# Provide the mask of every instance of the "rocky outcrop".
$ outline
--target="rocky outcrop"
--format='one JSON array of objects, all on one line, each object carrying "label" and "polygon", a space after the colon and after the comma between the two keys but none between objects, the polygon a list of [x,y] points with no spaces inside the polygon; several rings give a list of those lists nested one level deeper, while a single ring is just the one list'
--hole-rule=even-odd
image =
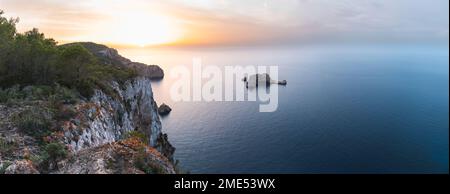
[{"label": "rocky outcrop", "polygon": [[169,106],[163,103],[158,109],[158,113],[162,116],[168,115],[172,110]]},{"label": "rocky outcrop", "polygon": [[[166,134],[162,134],[162,128],[157,105],[153,98],[150,79],[145,77],[138,77],[121,84],[112,81],[110,90],[96,90],[94,95],[89,99],[80,99],[75,103],[61,103],[56,116],[53,111],[48,112],[55,104],[49,101],[25,101],[6,105],[0,104],[0,173],[21,174],[50,173],[94,173],[98,174],[107,173],[159,173],[170,174],[176,172],[173,163],[173,156],[175,149],[170,143]],[[49,121],[48,132],[43,138],[26,133],[17,125],[17,118],[24,113],[34,112],[39,116],[36,121],[42,118]],[[58,164],[52,161],[55,157],[49,159],[45,153],[53,152],[41,143],[59,143],[68,154]],[[72,113],[63,116],[67,110]]]},{"label": "rocky outcrop", "polygon": [[137,72],[138,75],[147,77],[153,80],[158,80],[163,78],[164,77],[164,73],[162,69],[159,66],[155,65],[147,65],[142,63],[132,62],[130,63],[128,63],[127,66],[133,69]]},{"label": "rocky outcrop", "polygon": [[148,138],[148,145],[162,152],[171,161],[174,149],[167,140],[161,130],[161,122],[157,110],[157,105],[153,98],[153,93],[151,87],[150,79],[141,77],[135,79],[128,81],[121,86],[117,83],[112,83],[113,91],[109,94],[99,90],[96,91],[94,96],[87,102],[79,103],[75,108],[78,114],[69,121],[66,121],[63,126],[64,142],[69,145],[71,150],[76,152],[121,140],[128,133],[132,131],[137,131],[145,134]]},{"label": "rocky outcrop", "polygon": [[172,174],[176,173],[173,164],[159,152],[153,148],[142,144],[138,139],[128,139],[123,141],[115,142],[92,148],[81,151],[72,157],[59,163],[59,165],[63,167],[56,172],[58,174],[145,174]]},{"label": "rocky outcrop", "polygon": [[27,160],[18,160],[20,161],[16,161],[10,165],[6,168],[4,173],[7,174],[39,174],[39,171],[37,170],[36,169],[31,161]]},{"label": "rocky outcrop", "polygon": [[155,65],[147,65],[142,63],[134,62],[120,55],[116,49],[110,48],[106,46],[90,42],[83,42],[79,43],[70,43],[73,44],[80,44],[83,46],[96,56],[100,61],[106,65],[113,65],[125,68],[129,68],[134,69],[137,74],[144,77],[155,80],[162,79],[164,76],[164,72],[159,66]]},{"label": "rocky outcrop", "polygon": [[243,80],[246,84],[246,87],[249,88],[255,88],[262,85],[266,86],[270,86],[272,84],[287,85],[287,81],[285,80],[276,81],[278,80],[272,80],[269,74],[256,74],[248,77],[244,77]]}]

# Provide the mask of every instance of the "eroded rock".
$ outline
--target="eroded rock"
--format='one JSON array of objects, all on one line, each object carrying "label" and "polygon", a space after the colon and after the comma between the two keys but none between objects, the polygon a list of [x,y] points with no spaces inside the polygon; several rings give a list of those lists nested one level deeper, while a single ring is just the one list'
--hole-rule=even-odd
[{"label": "eroded rock", "polygon": [[162,116],[168,115],[172,110],[168,105],[164,104],[162,104],[158,109],[158,113]]},{"label": "eroded rock", "polygon": [[[71,119],[80,121],[79,125],[75,122],[68,122],[63,126],[64,136],[64,142],[75,152],[113,142],[121,140],[126,133],[136,130],[148,136],[149,141],[148,144],[160,151],[171,149],[163,146],[172,146],[169,144],[158,144],[157,140],[162,134],[162,128],[160,119],[158,115],[158,109],[156,103],[153,98],[150,79],[141,77],[128,81],[122,86],[117,83],[111,83],[117,95],[114,97],[97,90],[90,101],[76,105],[76,109],[79,113],[76,118]],[[167,158],[171,159],[173,155],[166,155]]]},{"label": "eroded rock", "polygon": [[39,171],[34,167],[32,162],[28,160],[18,160],[20,161],[16,161],[10,165],[6,168],[4,173],[7,174],[39,174]]},{"label": "eroded rock", "polygon": [[170,161],[158,151],[152,147],[147,146],[138,140],[133,138],[129,139],[83,150],[67,160],[60,162],[60,166],[64,166],[55,173],[59,174],[176,174],[175,168],[171,161]]},{"label": "eroded rock", "polygon": [[258,74],[252,75],[248,77],[244,77],[242,80],[246,83],[246,87],[249,88],[256,88],[260,86],[264,86],[268,87],[272,84],[287,85],[287,81],[285,80],[279,80],[281,81],[274,80],[269,76],[271,75],[264,73],[266,74]]}]

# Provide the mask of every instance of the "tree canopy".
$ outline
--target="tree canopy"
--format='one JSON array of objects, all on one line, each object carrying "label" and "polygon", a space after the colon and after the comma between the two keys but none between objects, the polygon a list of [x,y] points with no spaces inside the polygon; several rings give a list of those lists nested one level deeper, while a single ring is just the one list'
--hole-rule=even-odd
[{"label": "tree canopy", "polygon": [[96,57],[80,44],[72,44],[65,46],[58,46],[56,41],[50,38],[46,38],[44,34],[40,33],[38,29],[33,29],[24,33],[18,33],[16,27],[19,19],[12,18],[10,19],[3,17],[3,11],[0,10],[0,88],[7,88],[16,85],[22,86],[35,85],[49,85],[60,84],[64,86],[78,90],[82,96],[88,97],[93,94],[93,90],[97,88],[105,88],[106,83],[113,80],[121,82],[136,75],[132,70],[119,67],[101,65]]}]

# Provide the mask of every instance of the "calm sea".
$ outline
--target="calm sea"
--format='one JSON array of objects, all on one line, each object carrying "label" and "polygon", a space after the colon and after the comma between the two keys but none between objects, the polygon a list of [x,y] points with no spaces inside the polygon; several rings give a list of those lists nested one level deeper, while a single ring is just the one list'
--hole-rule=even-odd
[{"label": "calm sea", "polygon": [[288,80],[288,86],[279,88],[279,109],[272,113],[258,113],[259,102],[172,102],[169,92],[174,80],[168,76],[163,80],[152,85],[157,103],[168,103],[174,110],[169,116],[163,118],[163,130],[169,134],[169,139],[177,149],[175,155],[183,168],[193,173],[449,173],[449,52],[448,45],[440,46],[421,45],[417,46],[378,45],[374,46],[309,46],[293,48],[242,48],[157,50],[145,49],[121,49],[121,54],[136,61],[160,65],[168,74],[175,65],[192,66],[192,57],[201,57],[204,66],[211,65],[219,66],[232,65],[279,65],[279,78]]}]

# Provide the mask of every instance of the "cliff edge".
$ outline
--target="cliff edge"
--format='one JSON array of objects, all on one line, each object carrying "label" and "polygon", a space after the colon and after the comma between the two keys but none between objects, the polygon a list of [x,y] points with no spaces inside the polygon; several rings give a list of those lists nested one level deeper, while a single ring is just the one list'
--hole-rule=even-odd
[{"label": "cliff edge", "polygon": [[163,133],[161,123],[151,85],[151,80],[164,77],[163,71],[158,67],[133,62],[119,55],[116,50],[92,43],[83,43],[87,47],[94,45],[101,50],[88,49],[106,65],[111,65],[134,69],[142,67],[146,70],[124,82],[112,81],[100,88],[95,89],[93,95],[89,97],[83,97],[75,90],[61,86],[57,84],[53,87],[36,85],[11,87],[0,91],[0,96],[5,96],[0,103],[0,174],[35,174],[39,173],[52,174],[79,174],[90,173],[94,174],[115,173],[153,173],[172,174],[177,172],[173,159],[175,149],[168,140],[167,135]]},{"label": "cliff edge", "polygon": [[75,44],[81,45],[87,49],[95,56],[105,65],[109,65],[118,66],[124,68],[129,68],[135,70],[138,75],[154,80],[164,79],[164,71],[159,66],[155,65],[149,65],[137,62],[134,62],[120,55],[116,49],[107,47],[107,46],[90,42],[81,42],[77,43],[72,43],[61,46],[69,46]]}]

